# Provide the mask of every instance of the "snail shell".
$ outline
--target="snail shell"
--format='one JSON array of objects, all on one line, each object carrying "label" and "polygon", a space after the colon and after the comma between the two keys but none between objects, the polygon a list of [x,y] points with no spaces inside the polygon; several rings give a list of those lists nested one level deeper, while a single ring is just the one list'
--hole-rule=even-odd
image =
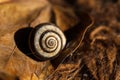
[{"label": "snail shell", "polygon": [[52,58],[58,55],[59,52],[65,47],[66,43],[66,38],[63,33],[56,25],[47,23],[43,23],[35,27],[35,29],[33,29],[30,35],[29,40],[30,40],[29,43],[30,48],[33,54],[36,54],[34,55],[40,59],[40,60],[44,60]]}]

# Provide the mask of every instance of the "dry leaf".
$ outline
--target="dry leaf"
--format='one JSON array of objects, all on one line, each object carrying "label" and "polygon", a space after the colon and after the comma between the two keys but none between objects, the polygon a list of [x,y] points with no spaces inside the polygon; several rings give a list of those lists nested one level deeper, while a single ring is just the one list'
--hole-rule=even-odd
[{"label": "dry leaf", "polygon": [[[70,33],[67,31],[69,28],[73,28],[74,26],[77,28],[81,28],[75,35],[78,40],[77,42],[73,44],[74,40],[70,42],[71,46],[67,51],[67,49],[63,52],[66,53],[67,53],[67,55],[63,55],[66,57],[68,54],[68,53],[72,54],[80,45],[81,40],[82,40],[87,29],[85,28],[88,28],[92,22],[90,17],[87,13],[86,15],[82,14],[80,15],[84,17],[83,18],[79,15],[76,15],[75,11],[70,6],[66,6],[66,8],[65,10],[62,6],[56,5],[52,5],[54,4],[43,0],[38,0],[36,1],[32,0],[27,0],[26,2],[22,0],[17,0],[19,1],[8,1],[10,2],[0,4],[0,65],[0,70],[4,70],[11,74],[11,75],[15,75],[17,77],[21,80],[32,80],[30,79],[37,80],[43,80],[47,78],[54,70],[53,71],[54,66],[52,65],[51,65],[50,61],[41,62],[36,60],[36,59],[29,57],[32,56],[33,58],[33,55],[31,55],[31,52],[27,51],[25,44],[27,44],[26,37],[27,36],[29,35],[29,30],[30,30],[37,25],[41,23],[48,22],[52,22],[58,25],[65,33],[65,30],[68,35]],[[82,20],[80,26],[79,25],[79,20],[78,16],[82,19],[83,19],[83,23]],[[58,65],[55,66],[57,66],[62,62],[64,58],[61,58],[61,59]],[[26,31],[23,30],[28,30],[28,32]],[[89,19],[86,21],[84,20]],[[23,42],[25,43],[20,43]],[[22,45],[22,50],[21,48]]]}]

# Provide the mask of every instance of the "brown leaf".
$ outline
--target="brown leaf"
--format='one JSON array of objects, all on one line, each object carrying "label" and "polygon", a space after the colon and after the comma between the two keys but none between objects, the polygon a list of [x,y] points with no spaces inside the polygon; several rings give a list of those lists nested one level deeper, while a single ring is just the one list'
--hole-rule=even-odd
[{"label": "brown leaf", "polygon": [[[45,0],[36,0],[38,1],[31,0],[27,0],[26,2],[23,0],[13,1],[11,0],[11,1],[3,3],[0,4],[0,70],[4,70],[11,74],[16,76],[21,80],[33,80],[31,79],[39,80],[43,80],[50,76],[50,74],[55,72],[54,69],[58,70],[60,64],[65,60],[65,58],[71,54],[73,54],[80,46],[86,32],[89,27],[93,24],[93,20],[92,19],[88,14],[83,12],[79,12],[75,11],[72,7],[68,6],[67,5],[65,10],[61,5],[55,5],[57,4],[50,3]],[[26,39],[27,39],[25,35],[29,34],[29,31],[26,33],[28,31],[21,32],[19,31],[24,30],[30,30],[37,25],[44,22],[48,22],[53,23],[59,26],[65,34],[68,40],[68,44],[64,51],[61,52],[60,57],[59,55],[57,59],[53,59],[58,62],[54,62],[51,65],[51,62],[50,61],[46,61],[42,62],[35,60],[37,59],[32,58],[31,51],[29,54],[29,52],[24,44],[24,43],[19,43],[25,51],[22,51],[17,43],[17,41],[23,41]]]}]

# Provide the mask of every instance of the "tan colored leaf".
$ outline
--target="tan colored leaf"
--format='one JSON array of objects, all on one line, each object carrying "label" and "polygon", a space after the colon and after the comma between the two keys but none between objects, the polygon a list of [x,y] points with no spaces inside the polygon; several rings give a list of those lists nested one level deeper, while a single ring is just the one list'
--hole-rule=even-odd
[{"label": "tan colored leaf", "polygon": [[[4,70],[8,73],[17,77],[21,80],[44,80],[48,77],[53,73],[55,73],[55,70],[60,69],[59,66],[65,59],[65,58],[71,54],[73,54],[80,46],[85,34],[87,30],[93,23],[92,19],[91,18],[87,13],[81,12],[75,12],[77,11],[73,8],[67,5],[65,10],[64,7],[60,5],[56,5],[56,3],[52,3],[47,1],[48,0],[26,0],[28,1],[20,0],[11,0],[11,1],[3,3],[0,3],[0,70]],[[45,23],[46,22],[53,23],[59,26],[64,33],[65,33],[69,43],[65,49],[61,52],[60,56],[57,57],[59,58],[52,60],[57,62],[50,63],[52,62],[48,61],[44,61],[42,62],[32,58],[34,56],[28,51],[27,53],[26,45],[25,47],[24,43],[19,43],[19,41],[24,41],[26,38],[26,34],[28,38],[29,31],[27,34],[26,32],[28,31],[20,32],[20,31],[24,30],[28,29],[27,30],[31,29],[37,25],[41,23]],[[20,45],[22,45],[22,49],[26,51],[22,51],[19,46]],[[68,35],[72,33],[72,35]],[[76,33],[73,32],[76,31]],[[17,43],[18,41],[19,45]],[[25,44],[27,43],[26,41]]]}]

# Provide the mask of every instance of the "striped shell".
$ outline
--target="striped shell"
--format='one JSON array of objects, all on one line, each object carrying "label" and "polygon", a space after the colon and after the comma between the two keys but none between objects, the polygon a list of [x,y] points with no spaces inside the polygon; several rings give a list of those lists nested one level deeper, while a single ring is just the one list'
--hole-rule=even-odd
[{"label": "striped shell", "polygon": [[30,41],[29,42],[30,48],[32,52],[33,53],[41,60],[52,58],[58,55],[59,52],[65,47],[66,43],[66,39],[62,31],[56,26],[52,24],[46,23],[45,23],[38,25],[31,33],[30,37]]}]

